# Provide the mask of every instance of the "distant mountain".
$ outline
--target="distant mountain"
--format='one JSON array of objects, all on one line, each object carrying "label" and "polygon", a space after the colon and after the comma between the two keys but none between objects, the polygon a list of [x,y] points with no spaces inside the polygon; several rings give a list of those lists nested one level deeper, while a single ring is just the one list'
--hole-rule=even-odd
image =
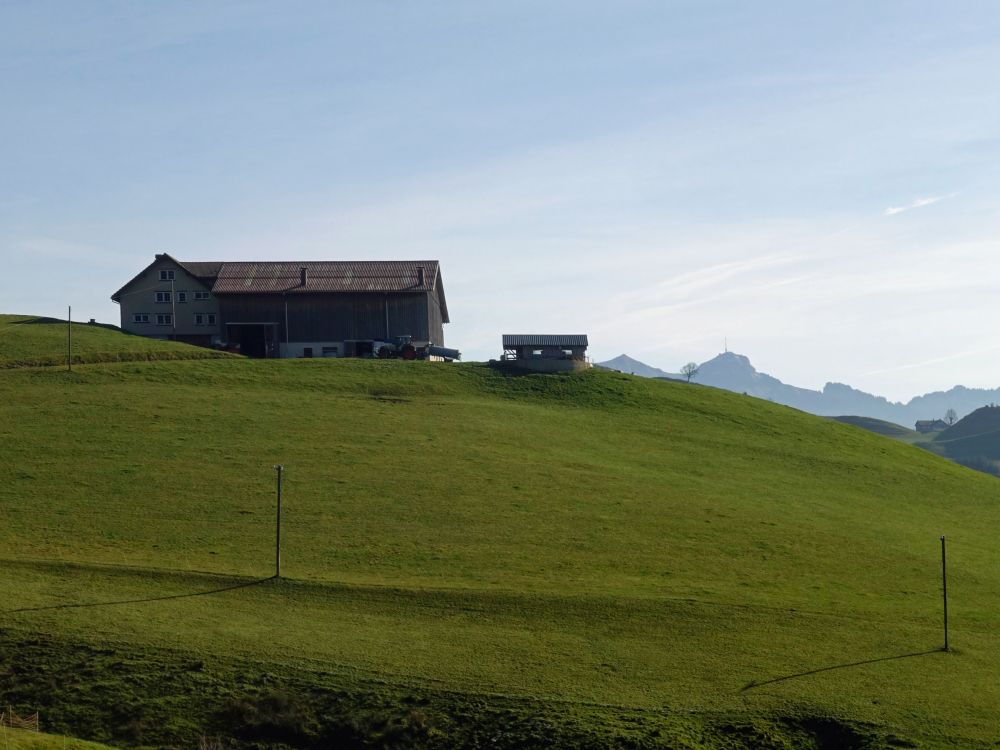
[{"label": "distant mountain", "polygon": [[[873,395],[840,383],[827,383],[822,390],[805,389],[786,384],[771,375],[757,371],[746,356],[727,351],[702,364],[692,382],[716,387],[769,400],[822,416],[852,415],[886,421],[909,428],[918,420],[943,418],[948,409],[954,409],[960,418],[981,407],[1000,401],[1000,389],[973,389],[957,386],[947,391],[930,393],[915,397],[906,403],[892,402],[883,397]],[[633,369],[618,367],[612,368],[643,375],[642,368],[663,372],[623,355],[605,364],[625,359],[634,364]],[[655,377],[682,378],[680,375],[666,373]]]},{"label": "distant mountain", "polygon": [[610,360],[596,364],[601,367],[639,376],[653,378],[662,378],[681,377],[679,376],[674,376],[660,369],[647,365],[624,354]]}]

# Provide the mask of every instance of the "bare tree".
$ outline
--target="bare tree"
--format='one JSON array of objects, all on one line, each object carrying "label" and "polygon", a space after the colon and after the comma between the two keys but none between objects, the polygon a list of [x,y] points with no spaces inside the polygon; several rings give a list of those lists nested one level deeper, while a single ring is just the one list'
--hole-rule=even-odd
[{"label": "bare tree", "polygon": [[957,413],[953,408],[949,408],[945,414],[945,420],[949,425],[953,425],[957,418]]},{"label": "bare tree", "polygon": [[686,379],[689,384],[699,371],[699,367],[695,362],[690,362],[681,367],[681,373]]}]

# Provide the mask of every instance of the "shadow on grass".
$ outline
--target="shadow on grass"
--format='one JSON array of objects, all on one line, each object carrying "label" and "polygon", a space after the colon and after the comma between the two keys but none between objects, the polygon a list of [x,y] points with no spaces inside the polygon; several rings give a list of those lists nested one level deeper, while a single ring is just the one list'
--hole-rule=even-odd
[{"label": "shadow on grass", "polygon": [[154,597],[137,598],[85,603],[70,603],[18,608],[14,609],[0,610],[0,614],[6,614],[66,609],[89,608],[138,603],[146,603],[213,595],[255,586],[277,579],[276,575],[267,578],[254,580],[210,590]]},{"label": "shadow on grass", "polygon": [[870,659],[849,663],[826,666],[794,674],[782,676],[762,681],[752,681],[743,687],[740,692],[742,692],[772,684],[835,670],[843,669],[884,662],[930,655],[940,653],[947,653],[941,648],[931,650]]}]

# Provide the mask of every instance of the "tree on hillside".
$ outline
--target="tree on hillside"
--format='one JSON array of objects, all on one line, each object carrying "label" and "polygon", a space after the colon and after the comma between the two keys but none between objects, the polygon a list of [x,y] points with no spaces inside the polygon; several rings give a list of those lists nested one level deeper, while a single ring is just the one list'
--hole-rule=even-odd
[{"label": "tree on hillside", "polygon": [[945,414],[945,420],[949,425],[953,425],[957,418],[957,413],[953,408],[949,408]]},{"label": "tree on hillside", "polygon": [[699,368],[697,364],[693,362],[689,362],[681,368],[681,373],[686,379],[690,383],[693,378],[697,375]]}]

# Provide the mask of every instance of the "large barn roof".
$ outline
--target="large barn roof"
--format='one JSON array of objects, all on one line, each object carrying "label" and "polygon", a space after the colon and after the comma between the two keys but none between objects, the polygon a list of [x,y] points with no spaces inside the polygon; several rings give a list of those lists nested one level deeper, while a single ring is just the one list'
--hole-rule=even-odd
[{"label": "large barn roof", "polygon": [[521,346],[588,347],[588,342],[587,334],[565,334],[561,335],[549,334],[503,334],[502,341],[504,348],[513,348]]},{"label": "large barn roof", "polygon": [[[213,290],[214,294],[255,294],[333,292],[377,292],[432,291],[435,287],[439,270],[437,261],[388,261],[226,262],[221,265]],[[301,269],[306,269],[306,285],[301,284]]]},{"label": "large barn roof", "polygon": [[[214,295],[255,294],[356,293],[436,292],[444,322],[450,322],[440,272],[439,262],[435,260],[397,261],[286,261],[190,262],[180,261],[167,254],[159,254],[150,266],[161,260],[170,260],[210,287]],[[113,295],[112,299],[117,302],[121,294],[146,271],[144,270]],[[306,271],[306,283],[302,285],[302,268]]]}]

